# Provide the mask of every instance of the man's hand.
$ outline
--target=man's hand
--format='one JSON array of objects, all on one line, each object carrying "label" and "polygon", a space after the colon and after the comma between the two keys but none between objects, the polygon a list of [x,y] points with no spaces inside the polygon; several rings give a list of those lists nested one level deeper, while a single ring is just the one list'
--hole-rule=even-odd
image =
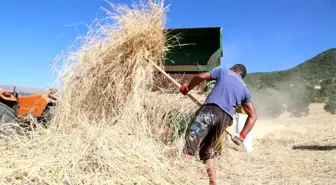
[{"label": "man's hand", "polygon": [[201,73],[192,78],[192,79],[189,84],[190,85],[184,85],[180,87],[180,92],[185,95],[196,86],[201,83],[201,82],[205,80],[209,80],[211,79],[211,75],[210,72],[205,72]]},{"label": "man's hand", "polygon": [[187,85],[184,85],[180,87],[180,92],[184,95],[186,95],[189,91],[189,89]]},{"label": "man's hand", "polygon": [[237,134],[232,137],[232,141],[237,145],[239,146],[240,144],[244,142],[244,140],[246,137],[246,135],[241,132],[239,135]]}]

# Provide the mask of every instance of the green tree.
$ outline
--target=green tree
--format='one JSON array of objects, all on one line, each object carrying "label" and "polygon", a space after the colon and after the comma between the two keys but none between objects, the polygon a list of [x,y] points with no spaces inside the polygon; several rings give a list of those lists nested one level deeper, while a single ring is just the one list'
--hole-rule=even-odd
[{"label": "green tree", "polygon": [[330,113],[331,114],[336,114],[336,95],[335,95],[331,97],[330,97],[328,101],[326,103],[324,107],[324,110]]}]

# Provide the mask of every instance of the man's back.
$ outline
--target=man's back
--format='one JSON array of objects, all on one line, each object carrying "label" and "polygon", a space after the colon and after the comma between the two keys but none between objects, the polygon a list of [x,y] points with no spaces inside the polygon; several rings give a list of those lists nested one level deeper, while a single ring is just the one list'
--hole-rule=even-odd
[{"label": "man's back", "polygon": [[225,68],[218,67],[210,71],[211,75],[211,79],[216,80],[216,84],[210,94],[207,98],[204,104],[212,104],[212,103],[216,104],[227,113],[232,117],[233,117],[235,110],[239,105],[244,104],[251,101],[251,96],[249,91],[241,76],[233,71]]}]

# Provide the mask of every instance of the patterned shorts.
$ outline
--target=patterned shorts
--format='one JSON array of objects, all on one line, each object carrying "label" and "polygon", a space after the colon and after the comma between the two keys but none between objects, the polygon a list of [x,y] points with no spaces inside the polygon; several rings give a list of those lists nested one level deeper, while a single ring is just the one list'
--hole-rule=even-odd
[{"label": "patterned shorts", "polygon": [[209,105],[204,105],[197,111],[194,119],[193,119],[191,124],[187,131],[185,138],[186,142],[183,150],[184,154],[195,155],[199,150],[199,156],[201,160],[205,160],[210,159],[214,157],[214,152],[213,148],[222,133],[226,128],[232,121],[232,118],[226,113],[216,105],[212,104],[207,104]]}]

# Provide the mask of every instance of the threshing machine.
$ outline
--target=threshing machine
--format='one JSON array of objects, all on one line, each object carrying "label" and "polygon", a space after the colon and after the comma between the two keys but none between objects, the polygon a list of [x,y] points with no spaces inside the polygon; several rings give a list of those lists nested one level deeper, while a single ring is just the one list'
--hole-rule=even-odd
[{"label": "threshing machine", "polygon": [[[223,56],[222,35],[222,27],[210,27],[208,28],[194,28],[172,29],[167,29],[168,34],[168,38],[171,38],[172,46],[170,50],[166,55],[166,59],[164,65],[164,69],[166,73],[167,73],[182,84],[186,83],[197,74],[202,72],[209,71],[214,68],[221,64],[221,57]],[[163,86],[169,85],[169,81],[164,79],[161,75],[161,81]],[[208,84],[204,83],[197,88],[202,88],[202,90],[207,90]],[[174,37],[178,38],[175,42]]]}]

